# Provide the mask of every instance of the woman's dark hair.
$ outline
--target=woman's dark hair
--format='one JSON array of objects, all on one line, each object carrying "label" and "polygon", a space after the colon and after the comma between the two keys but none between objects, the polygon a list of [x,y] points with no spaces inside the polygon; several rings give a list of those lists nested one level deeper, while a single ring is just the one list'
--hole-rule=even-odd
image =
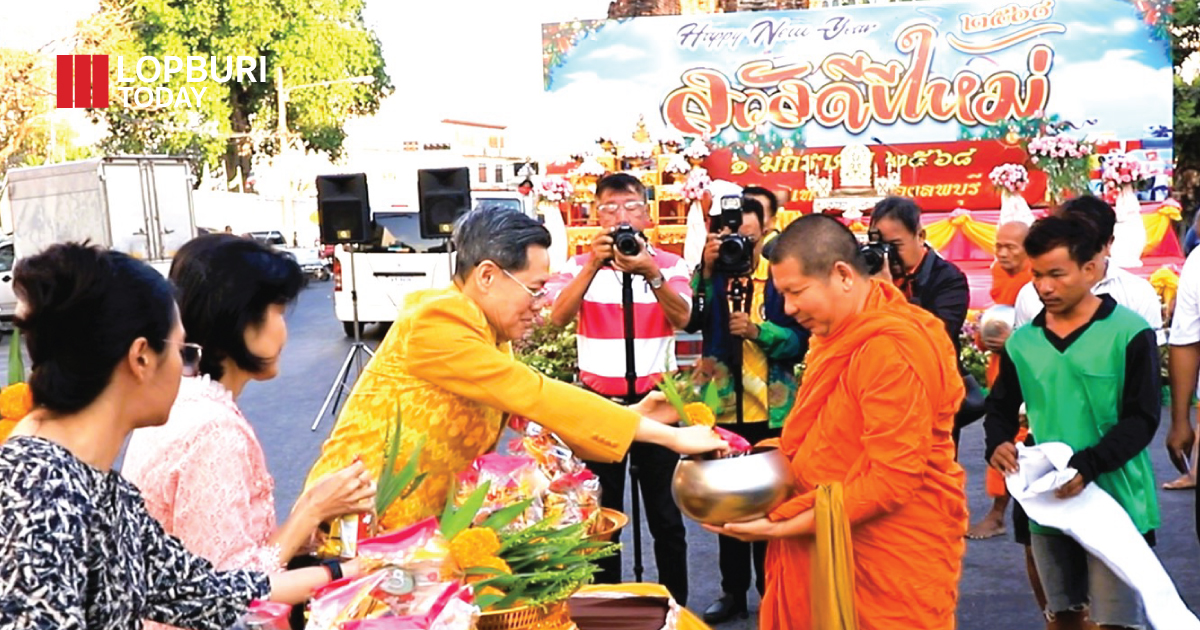
[{"label": "woman's dark hair", "polygon": [[172,288],[159,272],[128,255],[83,243],[55,244],[41,253],[18,261],[14,273],[14,291],[21,302],[15,322],[22,331],[33,364],[29,382],[35,404],[56,413],[73,413],[90,406],[109,384],[115,367],[126,357],[135,339],[145,338],[150,348],[161,354],[177,319]]},{"label": "woman's dark hair", "polygon": [[283,254],[255,241],[228,234],[211,234],[195,238],[180,248],[171,267],[170,278],[177,288],[181,317],[188,341],[204,347],[199,371],[216,380],[224,376],[223,360],[229,358],[241,369],[254,373],[261,372],[269,358],[256,356],[245,345],[246,328],[263,323],[270,305],[284,305],[293,302],[307,281],[298,264]]}]

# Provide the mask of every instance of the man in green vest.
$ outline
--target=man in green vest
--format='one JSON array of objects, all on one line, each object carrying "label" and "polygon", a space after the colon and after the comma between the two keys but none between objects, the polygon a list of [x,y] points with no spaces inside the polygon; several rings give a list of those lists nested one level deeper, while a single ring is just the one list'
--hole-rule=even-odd
[{"label": "man in green vest", "polygon": [[[1069,464],[1078,474],[1056,493],[1064,501],[1078,495],[1088,483],[1094,483],[1111,495],[1124,509],[1151,546],[1160,521],[1155,482],[1147,448],[1157,428],[1160,414],[1160,376],[1155,333],[1143,318],[1106,295],[1093,295],[1090,288],[1101,278],[1095,225],[1075,217],[1049,216],[1034,223],[1024,244],[1032,263],[1033,282],[1044,308],[1030,324],[1013,332],[1000,354],[1000,373],[988,399],[985,427],[989,465],[1007,474],[1017,471],[1017,450],[1010,437],[1017,431],[1019,406],[1025,402],[1031,432],[1040,443],[1063,442],[1076,451]],[[1063,533],[1031,522],[1033,554],[1037,571],[1046,592],[1048,628],[1085,629],[1088,615],[1102,628],[1142,628],[1148,624],[1138,595],[1098,560]]]}]

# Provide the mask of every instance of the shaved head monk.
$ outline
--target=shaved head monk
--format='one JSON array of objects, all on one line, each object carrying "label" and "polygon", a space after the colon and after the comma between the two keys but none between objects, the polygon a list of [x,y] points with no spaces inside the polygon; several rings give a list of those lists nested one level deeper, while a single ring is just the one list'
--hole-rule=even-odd
[{"label": "shaved head monk", "polygon": [[[766,586],[759,626],[764,628],[824,630],[843,627],[838,619],[855,618],[861,630],[908,628],[950,630],[955,627],[955,612],[967,520],[964,471],[956,462],[951,430],[964,391],[952,345],[939,318],[910,303],[894,285],[867,278],[855,236],[835,218],[810,214],[791,223],[778,239],[771,257],[773,280],[785,299],[785,312],[813,333],[806,374],[793,411],[783,430],[781,448],[790,461],[799,492],[766,518],[712,529],[747,540],[770,540],[766,564]],[[824,588],[828,583],[842,584],[831,594]]]}]

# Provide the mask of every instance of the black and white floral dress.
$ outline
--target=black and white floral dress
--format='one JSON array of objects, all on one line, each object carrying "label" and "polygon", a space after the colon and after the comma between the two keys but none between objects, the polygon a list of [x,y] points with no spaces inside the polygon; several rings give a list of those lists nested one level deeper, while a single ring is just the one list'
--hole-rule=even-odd
[{"label": "black and white floral dress", "polygon": [[219,630],[230,627],[246,610],[251,600],[266,598],[270,590],[267,575],[249,571],[216,572],[209,562],[188,552],[150,516],[137,489],[115,472],[102,472],[83,463],[62,447],[41,438],[15,437],[0,445],[0,628],[45,629],[138,629],[146,619],[186,628]]}]

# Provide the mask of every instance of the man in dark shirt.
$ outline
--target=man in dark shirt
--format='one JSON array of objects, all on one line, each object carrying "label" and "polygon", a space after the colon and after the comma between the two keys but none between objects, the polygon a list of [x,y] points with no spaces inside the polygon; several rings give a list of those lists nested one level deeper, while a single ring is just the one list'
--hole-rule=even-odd
[{"label": "man in dark shirt", "polygon": [[[1016,471],[1017,450],[1011,439],[1019,427],[1019,407],[1025,402],[1031,431],[1040,442],[1063,442],[1076,450],[1069,464],[1078,474],[1056,492],[1061,499],[1078,495],[1088,483],[1095,483],[1121,504],[1151,545],[1160,522],[1154,477],[1147,449],[1159,424],[1160,375],[1155,334],[1145,320],[1107,295],[1097,296],[1090,292],[1102,273],[1097,261],[1099,239],[1093,224],[1080,218],[1051,216],[1036,222],[1024,244],[1033,266],[1034,285],[1046,308],[1028,325],[1013,332],[1000,354],[1000,373],[988,398],[985,425],[987,458],[991,466],[1006,474]],[[1087,628],[1084,610],[1090,599],[1090,620],[1104,627],[1144,627],[1146,622],[1139,596],[1097,559],[1060,532],[1030,522],[1032,555],[1046,596],[1046,614],[1062,628]]]},{"label": "man in dark shirt", "polygon": [[[983,413],[981,388],[973,377],[967,377],[961,365],[961,336],[969,305],[970,291],[966,275],[952,263],[944,259],[925,242],[926,233],[920,222],[921,209],[911,199],[900,197],[889,197],[877,203],[872,211],[870,230],[878,232],[880,238],[893,246],[905,269],[904,275],[890,278],[895,285],[906,293],[910,302],[932,313],[944,323],[959,361],[959,371],[964,377],[967,394],[955,419],[953,438],[956,444],[962,427],[979,419]],[[890,277],[888,265],[884,265],[884,273]]]}]

